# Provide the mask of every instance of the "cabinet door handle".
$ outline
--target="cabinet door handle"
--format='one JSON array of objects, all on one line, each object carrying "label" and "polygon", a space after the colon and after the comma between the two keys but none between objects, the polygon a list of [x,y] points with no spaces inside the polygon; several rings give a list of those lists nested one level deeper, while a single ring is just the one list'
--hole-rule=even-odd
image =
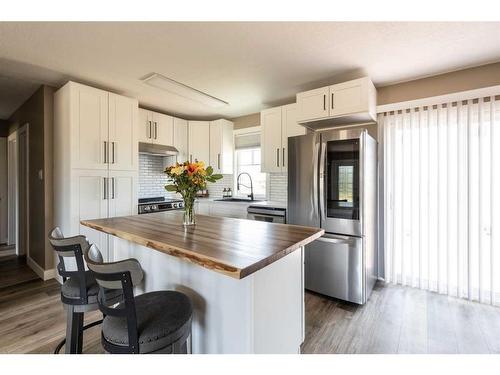
[{"label": "cabinet door handle", "polygon": [[115,164],[115,142],[113,142],[115,141],[111,142],[112,146],[112,164]]},{"label": "cabinet door handle", "polygon": [[155,133],[154,137],[155,141],[157,139],[157,135],[158,131],[157,122],[154,122],[155,126]]},{"label": "cabinet door handle", "polygon": [[111,183],[112,181],[112,198],[110,199],[115,199],[115,179],[113,176]]},{"label": "cabinet door handle", "polygon": [[285,148],[283,147],[282,161],[282,165],[284,168],[285,164]]},{"label": "cabinet door handle", "polygon": [[107,200],[107,179],[105,176],[103,179],[103,200]]},{"label": "cabinet door handle", "polygon": [[151,139],[152,137],[152,122],[150,121],[148,121],[149,125],[148,130],[149,130],[148,134],[148,138]]},{"label": "cabinet door handle", "polygon": [[332,93],[331,96],[331,109],[334,109],[334,93]]},{"label": "cabinet door handle", "polygon": [[324,93],[323,98],[323,105],[325,111],[326,109],[326,96]]},{"label": "cabinet door handle", "polygon": [[218,168],[220,171],[220,152],[218,155]]},{"label": "cabinet door handle", "polygon": [[277,148],[277,167],[279,167],[279,148]]}]

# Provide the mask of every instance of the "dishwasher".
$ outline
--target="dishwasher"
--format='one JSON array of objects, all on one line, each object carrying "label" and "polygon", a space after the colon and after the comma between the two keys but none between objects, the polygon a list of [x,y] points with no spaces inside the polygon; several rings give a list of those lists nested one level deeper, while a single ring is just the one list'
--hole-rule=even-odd
[{"label": "dishwasher", "polygon": [[257,205],[250,205],[247,209],[247,219],[268,222],[275,223],[279,223],[286,224],[286,208]]}]

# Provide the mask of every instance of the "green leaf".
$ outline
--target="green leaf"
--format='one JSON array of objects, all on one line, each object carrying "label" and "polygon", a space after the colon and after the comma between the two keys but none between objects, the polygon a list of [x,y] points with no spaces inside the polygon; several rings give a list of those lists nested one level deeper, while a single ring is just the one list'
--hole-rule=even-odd
[{"label": "green leaf", "polygon": [[216,180],[222,179],[223,177],[223,175],[221,174],[215,174],[210,177]]},{"label": "green leaf", "polygon": [[211,176],[213,173],[213,168],[210,166],[209,165],[206,169],[207,176]]},{"label": "green leaf", "polygon": [[177,190],[177,186],[175,185],[166,185],[165,188],[167,191],[172,192],[176,192]]}]

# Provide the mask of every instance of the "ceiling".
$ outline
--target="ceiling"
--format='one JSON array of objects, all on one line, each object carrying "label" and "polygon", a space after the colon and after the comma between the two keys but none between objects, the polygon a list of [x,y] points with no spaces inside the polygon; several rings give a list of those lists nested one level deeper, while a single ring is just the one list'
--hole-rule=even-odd
[{"label": "ceiling", "polygon": [[[316,23],[278,22],[233,23],[203,22],[196,23],[172,22],[71,23],[39,22],[35,23],[3,22],[0,26],[0,118],[8,117],[33,89],[32,82],[49,84],[58,87],[71,79],[138,98],[141,105],[191,119],[225,117],[235,117],[257,112],[264,108],[293,101],[297,92],[365,75],[370,76],[377,87],[474,66],[500,61],[500,23],[430,22],[399,23],[389,22],[320,22]],[[230,103],[226,108],[212,108],[144,84],[139,80],[154,71]],[[14,79],[19,80],[19,86],[12,84]]]}]

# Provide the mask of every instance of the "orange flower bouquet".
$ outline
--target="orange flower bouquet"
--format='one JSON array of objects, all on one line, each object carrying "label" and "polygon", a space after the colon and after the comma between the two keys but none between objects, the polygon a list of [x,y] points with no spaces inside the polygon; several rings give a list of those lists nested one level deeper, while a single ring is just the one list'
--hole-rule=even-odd
[{"label": "orange flower bouquet", "polygon": [[194,203],[197,191],[204,189],[206,189],[207,182],[215,182],[223,177],[221,174],[213,174],[213,168],[209,165],[206,169],[204,162],[200,161],[190,162],[187,161],[181,164],[177,163],[174,165],[166,168],[165,172],[170,179],[172,183],[165,186],[165,189],[170,192],[180,193],[184,201],[184,225],[195,225]]}]

